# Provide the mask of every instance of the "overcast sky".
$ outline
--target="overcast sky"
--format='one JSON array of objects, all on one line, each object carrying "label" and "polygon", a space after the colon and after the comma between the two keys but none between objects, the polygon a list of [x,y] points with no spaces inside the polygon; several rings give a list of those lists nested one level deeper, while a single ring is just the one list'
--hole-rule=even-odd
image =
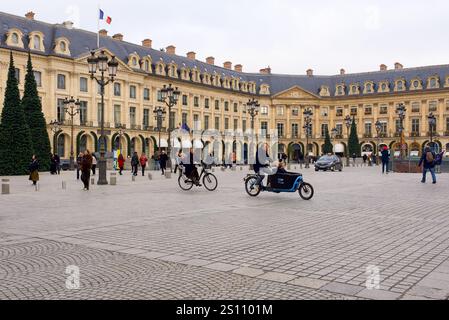
[{"label": "overcast sky", "polygon": [[21,15],[30,9],[36,13],[36,19],[54,23],[70,20],[74,21],[76,27],[97,32],[97,4],[113,19],[112,25],[101,24],[112,34],[122,32],[127,42],[139,43],[145,38],[153,39],[153,47],[159,49],[172,44],[177,47],[177,53],[182,55],[191,50],[195,51],[199,60],[212,55],[220,66],[226,60],[244,65],[244,71],[255,72],[269,65],[274,73],[304,74],[306,69],[313,68],[316,74],[337,74],[342,67],[348,72],[361,72],[377,70],[382,62],[391,68],[397,61],[408,67],[449,63],[449,41],[448,37],[449,23],[449,0],[410,1],[400,0],[323,0],[319,1],[291,0],[172,0],[168,1],[106,0],[101,1],[89,0],[61,0],[57,1],[39,0],[2,1],[0,11]]}]

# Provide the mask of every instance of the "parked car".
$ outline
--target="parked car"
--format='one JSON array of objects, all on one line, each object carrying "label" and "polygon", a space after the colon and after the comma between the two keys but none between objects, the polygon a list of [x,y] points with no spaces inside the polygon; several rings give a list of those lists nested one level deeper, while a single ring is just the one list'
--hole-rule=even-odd
[{"label": "parked car", "polygon": [[61,169],[64,171],[66,171],[70,169],[70,160],[68,159],[61,159],[60,161]]},{"label": "parked car", "polygon": [[326,171],[330,170],[335,171],[337,170],[341,172],[343,169],[343,165],[340,157],[339,157],[335,155],[326,155],[321,157],[316,161],[315,166],[315,171],[319,171],[321,170]]}]

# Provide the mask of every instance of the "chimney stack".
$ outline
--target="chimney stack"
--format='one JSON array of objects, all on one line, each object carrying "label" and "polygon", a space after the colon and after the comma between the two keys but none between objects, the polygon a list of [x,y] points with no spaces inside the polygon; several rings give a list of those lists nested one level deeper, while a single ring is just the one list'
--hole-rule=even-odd
[{"label": "chimney stack", "polygon": [[25,16],[28,20],[34,20],[35,14],[34,12],[30,11],[26,13]]},{"label": "chimney stack", "polygon": [[196,58],[196,53],[192,51],[187,53],[187,58],[193,60],[197,59]]},{"label": "chimney stack", "polygon": [[401,63],[397,62],[395,64],[395,68],[396,70],[400,70],[403,69],[403,65]]},{"label": "chimney stack", "polygon": [[232,62],[228,61],[226,61],[226,63],[225,61],[223,65],[224,67],[224,68],[228,69],[232,69]]},{"label": "chimney stack", "polygon": [[306,72],[307,76],[312,77],[313,75],[313,70],[312,69],[308,69]]},{"label": "chimney stack", "polygon": [[74,23],[71,21],[65,21],[64,23],[63,21],[63,26],[67,29],[73,29],[73,27]]},{"label": "chimney stack", "polygon": [[212,65],[216,64],[215,63],[215,58],[211,56],[212,57],[207,57],[206,59],[206,63]]},{"label": "chimney stack", "polygon": [[238,72],[243,72],[243,66],[240,64],[238,64],[234,66],[234,70]]},{"label": "chimney stack", "polygon": [[167,47],[166,48],[166,52],[171,55],[175,55],[176,53],[176,47],[172,45],[171,45]]},{"label": "chimney stack", "polygon": [[144,39],[142,42],[142,46],[148,48],[152,48],[152,40],[150,39]]},{"label": "chimney stack", "polygon": [[99,31],[99,35],[105,37],[108,35],[108,31],[106,29],[102,29]]},{"label": "chimney stack", "polygon": [[346,74],[345,69],[341,68],[343,69],[340,69],[340,75],[345,75]]},{"label": "chimney stack", "polygon": [[113,36],[112,38],[119,41],[123,41],[123,35],[120,33],[114,35]]},{"label": "chimney stack", "polygon": [[380,71],[387,71],[388,68],[387,67],[385,64],[381,64],[380,67]]},{"label": "chimney stack", "polygon": [[268,68],[260,69],[260,73],[263,74],[271,74],[271,69],[270,67],[266,67]]}]

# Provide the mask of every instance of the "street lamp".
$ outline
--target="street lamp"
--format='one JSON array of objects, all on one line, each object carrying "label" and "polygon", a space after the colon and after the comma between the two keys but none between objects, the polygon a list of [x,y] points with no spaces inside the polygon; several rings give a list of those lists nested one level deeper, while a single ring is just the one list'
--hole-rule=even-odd
[{"label": "street lamp", "polygon": [[[251,99],[249,99],[248,103],[245,105],[244,105],[246,112],[250,115],[251,119],[251,125],[252,133],[250,134],[254,135],[255,123],[255,118],[258,114],[260,109],[260,105],[258,101],[253,98]],[[250,164],[250,170],[253,170],[254,167],[253,164]],[[253,154],[254,150],[251,150],[251,154]]]},{"label": "street lamp", "polygon": [[63,101],[64,107],[64,111],[70,116],[71,120],[71,142],[70,161],[70,170],[74,171],[74,116],[76,116],[80,111],[80,103],[79,99],[75,100],[73,96],[69,99],[66,97]]},{"label": "street lamp", "polygon": [[349,139],[350,133],[349,131],[352,125],[352,118],[348,115],[347,115],[344,120],[345,120],[345,124],[347,129],[347,134],[348,140],[346,154],[346,166],[349,167],[350,165],[349,145]]},{"label": "street lamp", "polygon": [[[114,55],[110,60],[106,55],[105,51],[101,51],[97,57],[94,51],[92,51],[91,56],[87,59],[89,72],[92,79],[96,81],[100,87],[101,102],[100,137],[100,158],[98,162],[99,172],[99,176],[98,185],[107,185],[108,183],[106,176],[107,172],[107,163],[105,157],[106,143],[104,125],[104,102],[105,86],[114,81],[117,73],[118,66],[118,62]],[[100,77],[98,78],[94,75],[98,72],[100,73]],[[105,75],[107,71],[109,75]]]},{"label": "street lamp", "polygon": [[428,116],[429,128],[430,139],[430,143],[431,149],[433,146],[433,141],[434,131],[436,127],[436,118],[432,111]]},{"label": "street lamp", "polygon": [[308,108],[306,109],[305,109],[303,113],[305,118],[304,119],[304,123],[305,123],[303,127],[305,131],[306,139],[306,154],[305,158],[306,162],[305,168],[309,168],[310,167],[309,154],[310,150],[309,145],[309,138],[311,138],[312,132],[312,118],[313,114],[312,109]]},{"label": "street lamp", "polygon": [[123,154],[122,149],[122,143],[121,145],[122,140],[122,136],[124,135],[126,127],[126,125],[120,124],[117,127],[118,131],[117,133],[119,137],[119,146],[120,154]]},{"label": "street lamp", "polygon": [[377,148],[376,161],[376,165],[378,165],[380,164],[379,160],[380,144],[380,136],[382,129],[382,123],[378,120],[375,124],[375,126],[377,134]]},{"label": "street lamp", "polygon": [[161,134],[162,124],[164,120],[164,116],[166,113],[166,112],[163,107],[158,106],[160,107],[155,108],[155,110],[153,111],[155,115],[155,119],[157,122],[157,130],[159,134],[159,140],[158,144],[159,148],[159,152],[160,154],[161,140]]},{"label": "street lamp", "polygon": [[396,114],[397,113],[399,117],[400,123],[399,131],[401,140],[400,150],[400,154],[401,160],[403,157],[403,153],[405,149],[404,144],[404,139],[405,141],[404,134],[404,128],[403,124],[406,114],[407,109],[403,103],[401,103],[397,106],[396,110]]},{"label": "street lamp", "polygon": [[171,163],[171,133],[173,129],[173,128],[172,124],[170,120],[171,112],[172,107],[176,105],[178,102],[181,93],[178,89],[178,87],[173,88],[171,83],[168,86],[164,85],[160,92],[161,94],[161,101],[166,103],[165,104],[167,105],[168,109],[169,118],[168,137],[168,148],[167,152],[168,156],[168,168],[169,166],[171,172],[173,172],[173,169]]},{"label": "street lamp", "polygon": [[49,124],[51,126],[51,130],[53,133],[53,153],[56,154],[57,152],[57,146],[56,135],[60,130],[61,122],[60,122],[56,120],[52,120]]}]

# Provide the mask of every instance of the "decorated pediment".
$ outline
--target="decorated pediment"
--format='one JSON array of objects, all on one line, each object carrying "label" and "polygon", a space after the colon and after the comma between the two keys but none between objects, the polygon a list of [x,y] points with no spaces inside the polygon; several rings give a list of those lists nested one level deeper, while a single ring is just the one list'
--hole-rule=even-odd
[{"label": "decorated pediment", "polygon": [[295,86],[293,87],[281,92],[274,96],[275,98],[280,99],[315,99],[320,97],[307,91],[298,86]]}]

